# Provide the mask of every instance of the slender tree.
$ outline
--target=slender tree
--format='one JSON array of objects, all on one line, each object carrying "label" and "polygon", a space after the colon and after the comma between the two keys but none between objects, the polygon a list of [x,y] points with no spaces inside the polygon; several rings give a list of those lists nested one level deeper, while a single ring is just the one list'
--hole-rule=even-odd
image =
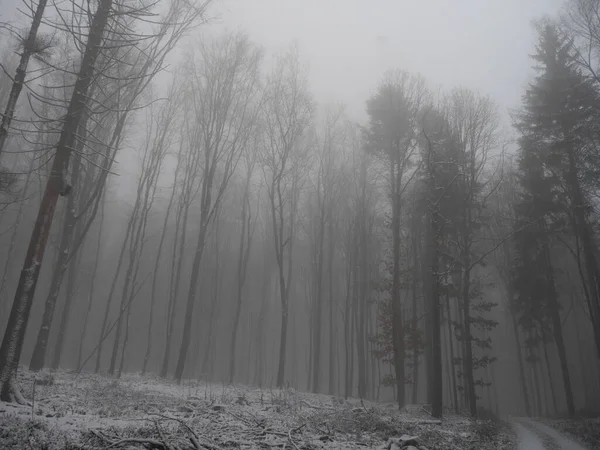
[{"label": "slender tree", "polygon": [[297,222],[299,196],[306,172],[307,149],[306,136],[313,114],[313,103],[308,91],[306,75],[301,66],[297,49],[293,48],[278,59],[276,66],[268,79],[262,113],[265,130],[265,144],[260,163],[263,171],[270,209],[275,254],[278,270],[279,293],[281,305],[281,325],[276,385],[281,388],[284,384],[288,329],[289,296],[292,279],[292,256]]},{"label": "slender tree", "polygon": [[82,114],[86,106],[87,96],[95,70],[95,63],[102,46],[102,41],[112,6],[112,0],[101,0],[93,16],[83,57],[67,112],[64,121],[53,162],[28,249],[0,351],[0,382],[1,386],[0,397],[3,401],[25,402],[17,386],[15,375],[21,353],[26,327],[28,322],[35,289],[57,201],[60,195],[68,195],[70,188],[65,176],[68,172],[68,166]]},{"label": "slender tree", "polygon": [[193,311],[196,301],[201,261],[209,228],[212,223],[241,155],[241,151],[247,144],[255,124],[256,106],[259,78],[259,66],[262,56],[261,51],[249,41],[245,35],[229,35],[200,47],[200,58],[192,68],[190,75],[190,94],[194,95],[193,112],[196,118],[201,147],[195,150],[202,153],[202,177],[200,193],[200,219],[197,243],[192,265],[190,283],[187,298],[182,340],[175,372],[175,379],[181,381],[190,342]]}]

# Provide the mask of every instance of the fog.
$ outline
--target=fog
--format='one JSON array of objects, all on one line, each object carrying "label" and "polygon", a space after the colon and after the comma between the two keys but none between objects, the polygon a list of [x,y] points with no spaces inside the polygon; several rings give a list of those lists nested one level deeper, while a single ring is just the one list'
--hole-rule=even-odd
[{"label": "fog", "polygon": [[364,102],[373,92],[385,70],[397,68],[424,75],[432,84],[446,87],[467,86],[492,96],[504,113],[510,108],[517,107],[524,88],[532,75],[530,55],[536,38],[530,22],[545,15],[555,15],[563,3],[559,0],[511,0],[496,2],[431,0],[426,2],[388,1],[377,0],[366,4],[360,0],[340,1],[240,1],[224,2],[213,30],[222,27],[247,30],[251,37],[271,51],[280,50],[296,39],[310,68],[311,87],[319,102],[341,101],[347,105],[353,119],[365,121]]},{"label": "fog", "polygon": [[37,35],[30,31],[35,5],[2,0],[0,14],[0,104],[3,121],[0,130],[0,332],[1,401],[25,403],[17,379],[42,373],[167,380],[289,390],[396,405],[401,411],[418,404],[437,421],[447,416],[502,420],[522,450],[536,446],[541,422],[517,422],[511,417],[596,417],[600,410],[600,282],[598,238],[600,79],[596,71],[600,49],[600,3],[594,0],[461,1],[247,0],[51,2],[45,7]]}]

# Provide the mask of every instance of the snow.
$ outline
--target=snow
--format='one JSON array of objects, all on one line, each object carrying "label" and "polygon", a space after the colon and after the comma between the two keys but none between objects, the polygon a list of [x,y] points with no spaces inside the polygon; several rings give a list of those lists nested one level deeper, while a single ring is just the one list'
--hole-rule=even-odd
[{"label": "snow", "polygon": [[518,441],[518,450],[587,450],[586,448],[568,438],[563,434],[555,429],[538,421],[524,418],[520,418],[513,421],[513,426],[516,432]]},{"label": "snow", "polygon": [[392,403],[378,403],[299,392],[293,389],[262,389],[250,386],[232,385],[192,380],[177,384],[150,376],[124,374],[121,380],[100,375],[59,372],[31,373],[23,370],[18,377],[21,388],[30,405],[22,406],[0,403],[0,449],[21,449],[23,436],[34,436],[40,448],[45,444],[50,449],[65,449],[65,442],[73,443],[72,449],[84,444],[87,449],[114,447],[144,448],[142,443],[165,441],[182,449],[193,449],[191,442],[196,438],[200,447],[252,449],[256,448],[319,449],[397,448],[402,436],[416,436],[419,446],[431,449],[483,449],[506,450],[515,448],[509,429],[490,422],[474,422],[459,416],[448,415],[441,423],[432,419],[424,408],[417,406],[408,407],[401,412]]},{"label": "snow", "polygon": [[545,450],[544,446],[540,439],[532,432],[527,429],[519,423],[515,423],[514,427],[516,431],[518,444],[518,450]]}]

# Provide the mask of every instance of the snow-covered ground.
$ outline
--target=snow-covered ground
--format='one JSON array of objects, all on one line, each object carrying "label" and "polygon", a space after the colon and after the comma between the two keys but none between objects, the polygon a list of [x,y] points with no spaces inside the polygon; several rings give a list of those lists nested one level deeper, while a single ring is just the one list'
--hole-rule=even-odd
[{"label": "snow-covered ground", "polygon": [[513,424],[517,433],[518,443],[518,450],[589,450],[584,447],[553,427],[547,425],[535,420],[521,418],[513,420]]},{"label": "snow-covered ground", "polygon": [[191,381],[175,384],[151,376],[125,375],[119,380],[105,376],[59,372],[55,374],[22,372],[19,380],[24,394],[32,404],[26,407],[0,403],[0,449],[43,448],[51,449],[156,448],[165,450],[190,449],[265,449],[269,448],[302,449],[411,448],[463,450],[488,449],[501,450],[515,448],[509,426],[484,421],[474,422],[462,417],[447,415],[441,424],[433,420],[423,408],[415,406],[401,412],[392,404],[381,404],[353,399],[347,401],[336,397],[298,392],[292,389],[260,389],[252,387]]}]

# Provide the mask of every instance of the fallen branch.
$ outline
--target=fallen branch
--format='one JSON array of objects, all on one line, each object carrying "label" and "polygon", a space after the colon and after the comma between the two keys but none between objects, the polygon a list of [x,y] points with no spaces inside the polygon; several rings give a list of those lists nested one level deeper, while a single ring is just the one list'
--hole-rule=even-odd
[{"label": "fallen branch", "polygon": [[299,450],[299,448],[295,443],[292,437],[292,432],[296,432],[302,429],[302,428],[306,426],[306,424],[302,424],[302,425],[296,428],[288,430],[288,437],[290,442],[295,449]]},{"label": "fallen branch", "polygon": [[300,402],[299,403],[307,406],[314,409],[334,410],[336,410],[336,408],[329,407],[325,406],[321,406],[313,405],[304,400],[300,400]]}]

